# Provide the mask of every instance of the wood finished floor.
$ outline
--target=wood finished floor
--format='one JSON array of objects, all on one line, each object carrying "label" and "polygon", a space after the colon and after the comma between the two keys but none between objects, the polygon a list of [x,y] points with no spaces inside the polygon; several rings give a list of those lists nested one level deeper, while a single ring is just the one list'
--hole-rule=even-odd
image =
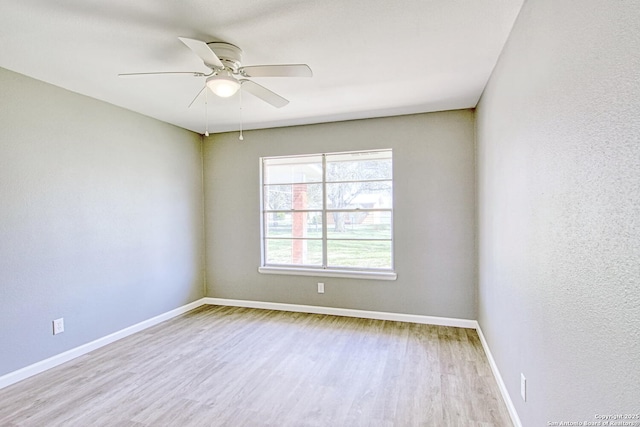
[{"label": "wood finished floor", "polygon": [[205,306],[126,338],[0,391],[0,426],[180,426],[483,426],[512,426],[475,330],[387,321],[217,306]]}]

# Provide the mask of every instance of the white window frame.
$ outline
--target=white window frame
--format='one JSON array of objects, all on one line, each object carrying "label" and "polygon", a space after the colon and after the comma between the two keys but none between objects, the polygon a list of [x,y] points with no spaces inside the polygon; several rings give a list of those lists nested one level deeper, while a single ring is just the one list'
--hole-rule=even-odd
[{"label": "white window frame", "polygon": [[[264,207],[265,199],[264,191],[267,184],[265,184],[264,165],[265,160],[311,157],[322,157],[322,208],[323,226],[321,239],[323,248],[322,255],[324,265],[328,257],[327,251],[328,231],[327,216],[336,211],[327,207],[326,187],[327,183],[326,176],[326,156],[359,153],[374,153],[387,151],[392,153],[392,149],[373,149],[369,150],[324,153],[303,155],[279,156],[261,157],[259,161],[260,175],[260,211],[261,265],[258,269],[259,273],[268,274],[352,278],[378,280],[397,280],[397,275],[395,271],[394,209],[393,190],[391,208],[385,208],[371,209],[371,211],[383,212],[389,212],[391,217],[390,241],[391,245],[391,268],[387,269],[347,267],[339,267],[329,268],[325,265],[319,266],[277,265],[266,265],[266,246],[267,238],[264,220],[265,214],[271,212]],[[340,209],[344,212],[361,212],[369,209]],[[300,211],[291,208],[291,213]],[[391,181],[392,189],[394,180],[392,175]],[[321,209],[313,209],[314,212]]]}]

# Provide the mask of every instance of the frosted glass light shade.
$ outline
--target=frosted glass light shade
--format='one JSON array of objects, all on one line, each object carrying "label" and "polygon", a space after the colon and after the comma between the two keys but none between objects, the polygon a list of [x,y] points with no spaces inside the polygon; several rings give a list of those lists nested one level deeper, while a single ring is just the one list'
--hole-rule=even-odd
[{"label": "frosted glass light shade", "polygon": [[207,80],[206,85],[212,92],[218,96],[223,97],[229,97],[235,94],[240,87],[240,83],[228,73],[224,74],[219,74],[211,77]]}]

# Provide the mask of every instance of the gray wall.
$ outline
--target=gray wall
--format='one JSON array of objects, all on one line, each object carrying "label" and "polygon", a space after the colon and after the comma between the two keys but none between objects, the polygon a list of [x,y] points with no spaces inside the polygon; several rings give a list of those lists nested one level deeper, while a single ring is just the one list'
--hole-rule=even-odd
[{"label": "gray wall", "polygon": [[[203,257],[201,141],[198,135],[86,97],[4,70],[0,71],[0,376],[203,297]],[[51,320],[64,316],[66,330],[62,335],[52,336]]]},{"label": "gray wall", "polygon": [[[207,260],[207,296],[214,297],[324,306],[471,319],[476,319],[474,223],[474,116],[472,111],[457,111],[245,132],[244,142],[239,141],[237,133],[214,135],[204,141]],[[395,241],[397,281],[325,278],[260,274],[257,270],[260,263],[259,193],[259,157],[342,151],[392,147],[394,157]],[[325,282],[326,294],[317,294],[317,281]]]},{"label": "gray wall", "polygon": [[[479,321],[524,426],[546,426],[548,421],[596,421],[595,414],[640,413],[640,2],[631,1],[590,0],[586,1],[528,0],[525,4],[477,110],[479,233]],[[520,372],[528,378],[528,398],[526,403],[519,397]]]}]

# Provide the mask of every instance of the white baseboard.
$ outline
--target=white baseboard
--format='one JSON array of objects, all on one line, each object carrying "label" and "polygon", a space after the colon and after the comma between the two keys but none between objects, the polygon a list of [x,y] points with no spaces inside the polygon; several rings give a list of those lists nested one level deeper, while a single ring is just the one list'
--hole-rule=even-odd
[{"label": "white baseboard", "polygon": [[385,320],[435,325],[477,329],[477,321],[473,320],[408,314],[360,310],[328,307],[256,301],[205,297],[204,300],[206,304],[275,310],[316,314],[321,314],[381,320]]},{"label": "white baseboard", "polygon": [[479,324],[478,324],[476,329],[485,352],[492,371],[497,383],[504,401],[506,405],[512,421],[515,427],[522,427],[522,425],[512,400],[496,364]]},{"label": "white baseboard", "polygon": [[104,346],[172,318],[206,304],[203,298],[152,318],[136,324],[78,347],[72,349],[49,358],[4,375],[0,377],[0,389],[52,368]]}]

